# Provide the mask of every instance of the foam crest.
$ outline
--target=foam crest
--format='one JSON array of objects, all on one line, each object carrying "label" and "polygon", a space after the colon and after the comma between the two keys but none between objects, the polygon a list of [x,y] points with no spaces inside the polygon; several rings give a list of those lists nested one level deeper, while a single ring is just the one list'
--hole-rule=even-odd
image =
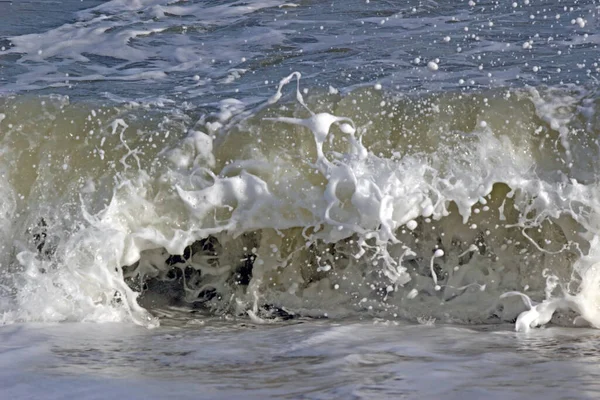
[{"label": "foam crest", "polygon": [[[564,139],[541,114],[578,113],[578,99],[570,100],[568,109],[543,106],[557,101],[553,92],[516,92],[513,99],[491,96],[494,102],[479,100],[483,96],[400,99],[364,87],[344,95],[303,96],[297,71],[282,80],[274,96],[253,107],[229,100],[220,102],[220,110],[193,122],[178,114],[163,115],[154,109],[130,105],[124,109],[80,110],[61,97],[38,105],[18,101],[1,125],[5,132],[2,164],[15,166],[7,176],[15,203],[5,202],[6,228],[19,238],[2,284],[7,286],[11,305],[6,305],[8,320],[126,320],[152,327],[158,323],[151,313],[170,307],[186,307],[219,314],[247,315],[259,322],[298,316],[335,317],[358,313],[389,318],[474,323],[516,320],[518,330],[526,330],[575,313],[580,317],[574,321],[599,326],[596,312],[598,211],[597,182],[584,181],[579,169],[565,165],[567,151],[582,144],[569,134],[570,147],[541,146],[547,138]],[[594,125],[580,128],[578,115],[565,115],[561,123],[568,131],[594,132]],[[518,109],[519,130],[503,123],[506,110]],[[49,141],[38,128],[48,122],[62,133]],[[285,93],[288,84],[295,84],[294,102],[287,101]],[[157,112],[155,125],[136,115]],[[589,146],[581,157],[593,158],[596,149]],[[453,109],[454,120],[439,112],[440,108]],[[68,197],[52,189],[57,186],[70,188]],[[34,160],[28,154],[32,142],[37,150]],[[545,138],[536,133],[539,126],[548,131]],[[549,157],[559,158],[558,162],[542,162]]]}]

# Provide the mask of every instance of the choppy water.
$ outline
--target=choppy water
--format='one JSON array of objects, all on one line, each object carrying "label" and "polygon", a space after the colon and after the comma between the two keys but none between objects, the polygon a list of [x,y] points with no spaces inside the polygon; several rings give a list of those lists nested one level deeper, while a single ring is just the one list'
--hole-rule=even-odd
[{"label": "choppy water", "polygon": [[[575,379],[576,370],[593,377],[595,331],[578,328],[530,329],[546,326],[600,327],[599,74],[598,1],[523,0],[514,2],[406,1],[285,2],[276,0],[248,1],[88,0],[67,2],[34,1],[0,2],[0,318],[4,349],[0,362],[24,366],[1,376],[5,382],[19,382],[31,373],[61,396],[74,387],[105,388],[116,374],[122,381],[114,392],[154,396],[175,390],[190,398],[197,391],[215,390],[214,396],[233,397],[250,388],[257,397],[287,396],[292,398],[422,396],[592,397],[593,379]],[[32,387],[14,383],[11,395],[25,397]],[[71,354],[86,353],[91,340],[89,365]],[[305,351],[301,345],[316,338],[327,338]],[[97,397],[95,390],[82,389],[81,398]],[[207,380],[195,380],[193,371],[201,370]],[[209,342],[221,351],[205,354]],[[301,383],[290,375],[307,374]]]}]

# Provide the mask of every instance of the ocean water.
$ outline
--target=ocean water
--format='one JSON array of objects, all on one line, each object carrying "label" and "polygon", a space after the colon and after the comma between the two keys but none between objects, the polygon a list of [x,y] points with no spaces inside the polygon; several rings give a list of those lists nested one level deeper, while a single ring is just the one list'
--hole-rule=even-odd
[{"label": "ocean water", "polygon": [[169,396],[184,398],[597,398],[600,303],[600,53],[599,4],[598,0],[440,1],[313,1],[85,0],[0,2],[0,351],[2,396],[9,398],[163,398]]}]

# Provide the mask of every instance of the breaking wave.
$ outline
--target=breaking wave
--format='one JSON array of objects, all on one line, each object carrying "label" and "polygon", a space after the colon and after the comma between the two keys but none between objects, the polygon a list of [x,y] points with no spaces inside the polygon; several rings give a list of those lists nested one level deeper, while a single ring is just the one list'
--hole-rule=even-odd
[{"label": "breaking wave", "polygon": [[333,318],[356,315],[463,323],[515,321],[518,331],[552,322],[600,326],[598,309],[600,206],[598,180],[599,130],[597,93],[575,86],[494,90],[480,93],[449,92],[433,95],[405,95],[383,91],[380,87],[360,87],[346,93],[313,89],[307,97],[300,89],[300,74],[294,73],[280,83],[278,92],[263,104],[251,106],[231,98],[197,111],[176,110],[151,104],[129,103],[120,106],[71,102],[64,96],[8,96],[2,99],[0,154],[0,241],[1,253],[0,308],[5,323],[23,320],[129,321],[155,327],[162,310],[185,308],[189,312],[247,316],[260,322],[301,316]]}]

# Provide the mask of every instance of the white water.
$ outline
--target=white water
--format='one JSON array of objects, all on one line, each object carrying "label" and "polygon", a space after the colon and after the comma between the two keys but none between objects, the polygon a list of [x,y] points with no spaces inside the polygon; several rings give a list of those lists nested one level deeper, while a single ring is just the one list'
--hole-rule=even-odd
[{"label": "white water", "polygon": [[[430,120],[430,126],[406,136],[409,151],[402,155],[403,143],[389,155],[373,150],[382,139],[395,139],[383,131],[403,101],[377,94],[379,88],[358,90],[336,100],[337,108],[350,114],[311,111],[315,107],[326,107],[327,97],[317,97],[309,108],[301,93],[299,72],[282,80],[275,95],[261,105],[249,107],[234,101],[222,101],[220,111],[184,135],[170,136],[170,129],[132,135],[134,127],[113,111],[69,111],[90,130],[84,139],[66,135],[64,145],[41,144],[41,159],[28,159],[42,166],[30,187],[23,183],[23,156],[18,149],[22,135],[9,114],[3,122],[7,165],[18,167],[7,174],[4,217],[6,242],[25,224],[24,236],[14,249],[16,263],[7,258],[3,321],[130,321],[152,327],[159,322],[147,309],[196,304],[218,314],[248,315],[263,323],[276,318],[272,307],[294,315],[338,317],[358,313],[413,320],[429,319],[448,322],[486,322],[516,319],[516,330],[527,330],[550,322],[556,311],[576,325],[600,326],[597,292],[598,190],[595,170],[586,168],[597,155],[597,140],[576,136],[580,115],[593,117],[596,108],[585,91],[526,90],[493,96],[495,108],[475,97],[475,124],[467,132],[435,131],[441,107],[461,107],[462,95],[454,100],[416,99],[416,104]],[[518,121],[519,132],[507,128],[496,112],[511,105],[509,96],[516,96],[534,110]],[[295,102],[279,103],[286,85],[296,80]],[[74,188],[68,195],[48,193],[46,187],[52,182]],[[68,104],[50,98],[51,106],[64,111]],[[524,138],[524,127],[544,123]],[[191,253],[174,262],[169,255],[183,255],[192,244]],[[107,175],[101,165],[107,162],[113,171]],[[584,129],[597,130],[592,119]],[[35,233],[42,229],[44,239],[40,242]],[[134,122],[129,110],[122,114]],[[562,148],[548,147],[553,140]],[[164,116],[162,124],[175,122]],[[63,159],[51,159],[57,151]],[[61,203],[58,213],[50,208]]]}]

